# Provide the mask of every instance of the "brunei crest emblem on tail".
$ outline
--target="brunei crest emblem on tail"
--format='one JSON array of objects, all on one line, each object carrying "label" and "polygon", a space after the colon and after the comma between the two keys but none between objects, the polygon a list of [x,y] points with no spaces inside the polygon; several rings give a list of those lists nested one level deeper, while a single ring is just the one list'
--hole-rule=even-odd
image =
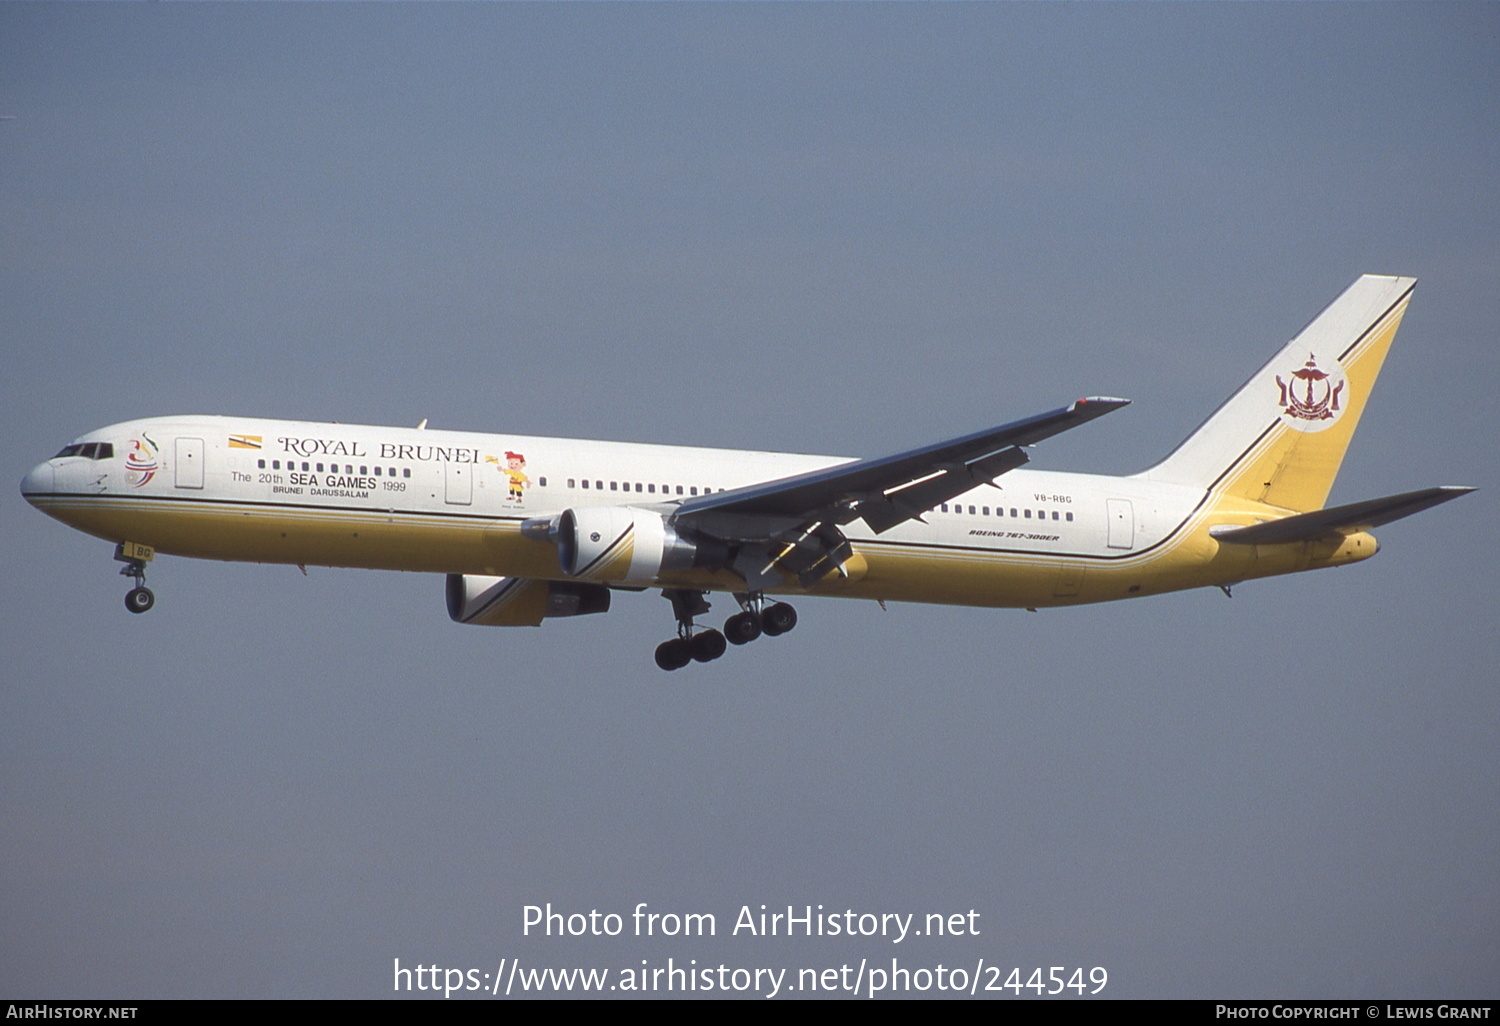
[{"label": "brunei crest emblem on tail", "polygon": [[1310,353],[1305,363],[1285,376],[1277,373],[1275,380],[1279,390],[1279,405],[1289,425],[1303,431],[1318,431],[1330,426],[1336,421],[1347,401],[1345,376],[1335,360],[1330,370],[1320,368],[1314,355]]}]

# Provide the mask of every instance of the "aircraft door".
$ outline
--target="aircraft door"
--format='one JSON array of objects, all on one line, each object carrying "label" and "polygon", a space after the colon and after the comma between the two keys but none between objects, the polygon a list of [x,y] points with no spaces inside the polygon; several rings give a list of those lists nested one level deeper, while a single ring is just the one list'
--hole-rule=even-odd
[{"label": "aircraft door", "polygon": [[473,465],[460,463],[445,463],[445,499],[448,504],[472,505],[473,480],[472,473]]},{"label": "aircraft door", "polygon": [[1107,543],[1109,548],[1114,549],[1129,550],[1133,548],[1134,536],[1134,521],[1132,504],[1129,500],[1119,499],[1107,499],[1107,514],[1108,524]]},{"label": "aircraft door", "polygon": [[175,458],[174,465],[175,487],[187,489],[202,489],[204,485],[204,464],[205,452],[204,441],[199,438],[178,437],[175,442]]}]

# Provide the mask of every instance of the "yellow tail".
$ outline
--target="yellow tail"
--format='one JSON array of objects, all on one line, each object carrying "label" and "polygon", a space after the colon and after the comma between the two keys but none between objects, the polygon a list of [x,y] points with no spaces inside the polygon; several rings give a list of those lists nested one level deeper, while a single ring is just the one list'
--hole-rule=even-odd
[{"label": "yellow tail", "polygon": [[1414,277],[1362,276],[1289,343],[1166,459],[1145,473],[1148,479],[1190,485],[1299,512],[1322,509],[1416,283]]}]

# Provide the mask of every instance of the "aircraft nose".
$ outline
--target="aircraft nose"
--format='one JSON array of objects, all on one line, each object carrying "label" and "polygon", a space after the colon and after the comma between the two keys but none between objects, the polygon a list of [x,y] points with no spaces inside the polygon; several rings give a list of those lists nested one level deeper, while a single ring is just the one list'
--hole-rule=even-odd
[{"label": "aircraft nose", "polygon": [[51,463],[44,463],[35,467],[24,476],[21,485],[21,492],[28,502],[32,502],[34,495],[44,494],[52,492],[54,488],[54,471]]}]

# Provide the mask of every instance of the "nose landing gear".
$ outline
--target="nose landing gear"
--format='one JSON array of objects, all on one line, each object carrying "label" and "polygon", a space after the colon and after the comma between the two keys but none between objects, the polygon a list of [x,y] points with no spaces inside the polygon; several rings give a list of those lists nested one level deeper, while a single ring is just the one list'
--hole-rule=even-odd
[{"label": "nose landing gear", "polygon": [[117,545],[114,559],[125,564],[120,570],[120,574],[131,578],[136,585],[125,596],[125,606],[131,613],[140,614],[149,611],[154,605],[155,600],[154,593],[145,586],[145,567],[154,557],[154,550],[149,546],[126,542]]}]

